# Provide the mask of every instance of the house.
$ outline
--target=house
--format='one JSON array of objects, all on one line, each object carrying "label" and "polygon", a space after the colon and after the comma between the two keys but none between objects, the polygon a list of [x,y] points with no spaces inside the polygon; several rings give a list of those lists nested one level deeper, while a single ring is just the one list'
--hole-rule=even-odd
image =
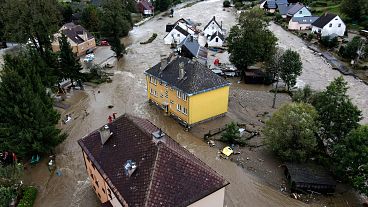
[{"label": "house", "polygon": [[180,57],[174,56],[167,58],[165,56],[161,58],[161,62],[149,69],[145,72],[147,84],[147,93],[149,101],[155,104],[188,128],[195,124],[223,115],[227,112],[228,106],[229,87],[230,83],[221,77],[215,74],[205,66],[197,62],[185,57]]},{"label": "house", "polygon": [[[164,43],[167,44],[180,44],[189,34],[191,35],[195,35],[195,30],[194,30],[184,23],[180,22],[177,22],[173,28],[170,31],[164,38]],[[166,29],[168,29],[167,27]]]},{"label": "house", "polygon": [[179,53],[181,56],[196,60],[204,65],[207,65],[207,60],[208,52],[207,48],[204,47],[199,45],[198,41],[192,36],[190,35],[188,35],[183,41],[180,46],[179,49]]},{"label": "house", "polygon": [[229,183],[212,169],[146,119],[125,114],[119,117],[112,122],[105,125],[79,140],[78,143],[81,147],[87,173],[91,181],[92,186],[103,206],[117,207],[138,206],[171,206],[222,207],[224,202],[225,188]]},{"label": "house", "polygon": [[267,0],[264,4],[264,10],[270,13],[274,13],[276,11],[277,7],[276,1],[272,0]]},{"label": "house", "polygon": [[306,17],[293,17],[289,22],[288,29],[291,30],[304,30],[311,29],[312,27],[312,25],[310,25],[320,17],[314,16],[308,16]]},{"label": "house", "polygon": [[312,164],[303,164],[287,163],[283,165],[284,173],[286,177],[289,182],[290,186],[292,192],[310,192],[310,191],[322,193],[334,193],[336,186],[336,182],[329,174],[326,170],[319,166]]},{"label": "house", "polygon": [[216,20],[215,16],[213,16],[213,17],[204,28],[203,31],[205,38],[206,36],[208,40],[214,33],[219,32],[223,34],[224,34],[225,31],[223,30],[222,25],[222,21],[220,25]]},{"label": "house", "polygon": [[96,48],[96,44],[95,39],[87,30],[80,25],[76,25],[73,23],[65,23],[61,28],[58,33],[54,34],[54,39],[51,45],[52,45],[52,50],[55,52],[60,51],[59,38],[60,36],[61,38],[61,33],[65,35],[67,37],[68,41],[72,48],[73,53],[74,53],[78,56],[84,55],[88,49],[89,50]]},{"label": "house", "polygon": [[330,36],[334,34],[338,35],[339,36],[344,36],[346,26],[339,16],[335,14],[330,13],[326,13],[320,17],[315,21],[312,24],[312,32],[319,34],[322,36]]},{"label": "house", "polygon": [[297,17],[299,17],[312,16],[311,12],[307,9],[307,7],[300,3],[295,3],[297,4],[292,4],[288,10],[287,15],[288,18]]},{"label": "house", "polygon": [[152,4],[146,0],[139,0],[137,3],[137,10],[141,13],[146,16],[149,15],[154,15],[154,8]]},{"label": "house", "polygon": [[281,18],[287,18],[287,15],[288,11],[291,7],[291,5],[287,4],[279,4],[277,5],[279,14],[283,17]]},{"label": "house", "polygon": [[217,32],[215,32],[215,33],[211,35],[208,41],[208,47],[222,47],[225,40],[225,37],[221,34],[223,33]]}]

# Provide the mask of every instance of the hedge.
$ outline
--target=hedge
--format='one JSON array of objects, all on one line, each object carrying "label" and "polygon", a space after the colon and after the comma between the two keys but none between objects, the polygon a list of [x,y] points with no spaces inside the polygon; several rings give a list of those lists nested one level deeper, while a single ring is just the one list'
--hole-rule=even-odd
[{"label": "hedge", "polygon": [[32,186],[29,186],[24,189],[23,196],[18,205],[18,207],[32,207],[35,201],[37,193],[37,188]]}]

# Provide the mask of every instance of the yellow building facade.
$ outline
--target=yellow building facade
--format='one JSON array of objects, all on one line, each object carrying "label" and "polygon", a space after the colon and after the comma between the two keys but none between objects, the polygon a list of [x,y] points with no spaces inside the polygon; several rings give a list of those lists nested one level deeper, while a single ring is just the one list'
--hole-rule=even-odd
[{"label": "yellow building facade", "polygon": [[[149,101],[155,104],[165,111],[168,114],[178,119],[185,125],[188,126],[222,115],[226,113],[228,109],[229,85],[231,85],[227,82],[207,88],[189,93],[180,87],[170,83],[170,80],[164,80],[165,77],[160,78],[146,72],[147,94]],[[207,70],[217,78],[221,78],[208,69],[206,68],[202,70]],[[182,82],[191,81],[189,77]],[[188,76],[191,73],[187,73]],[[212,77],[206,77],[210,79]]]}]

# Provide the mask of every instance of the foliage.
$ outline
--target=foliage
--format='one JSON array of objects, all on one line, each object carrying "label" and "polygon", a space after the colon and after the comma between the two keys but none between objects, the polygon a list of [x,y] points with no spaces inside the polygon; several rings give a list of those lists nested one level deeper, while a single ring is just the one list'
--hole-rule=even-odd
[{"label": "foliage", "polygon": [[338,41],[337,37],[333,37],[333,38],[329,36],[323,36],[322,38],[321,36],[320,42],[322,45],[328,48],[333,48],[337,46],[338,46]]},{"label": "foliage", "polygon": [[229,0],[225,0],[223,3],[223,7],[230,7],[231,5],[230,1]]},{"label": "foliage", "polygon": [[64,78],[70,78],[73,85],[73,80],[76,80],[81,78],[82,76],[80,72],[82,68],[79,61],[76,58],[72,51],[72,49],[66,37],[63,33],[59,40],[60,47],[59,60],[62,76]]},{"label": "foliage", "polygon": [[342,57],[350,59],[354,59],[358,57],[358,51],[363,48],[364,44],[364,40],[359,37],[359,36],[355,36],[346,46],[347,47],[341,47],[339,52]]},{"label": "foliage", "polygon": [[281,23],[283,20],[282,16],[280,15],[282,14],[277,13],[275,16],[274,21],[278,23]]},{"label": "foliage", "polygon": [[316,109],[319,115],[319,120],[322,128],[320,132],[320,136],[328,148],[337,143],[342,139],[353,129],[359,126],[358,122],[361,120],[361,112],[351,101],[351,100],[347,94],[346,95],[348,87],[342,76],[340,76],[330,83],[324,91],[317,93],[313,99],[312,104]]},{"label": "foliage", "polygon": [[39,74],[41,70],[38,65],[34,65],[34,60],[28,58],[27,55],[19,54],[17,57],[5,56],[5,63],[1,74],[0,91],[0,117],[3,117],[0,121],[1,130],[0,131],[0,151],[7,150],[14,152],[21,157],[38,153],[47,153],[63,140],[66,136],[60,134],[60,130],[55,127],[59,119],[59,114],[53,108],[53,104],[51,99],[42,83],[41,78]]},{"label": "foliage", "polygon": [[59,11],[62,16],[62,24],[63,24],[67,23],[72,22],[72,18],[73,12],[72,8],[70,4],[66,3],[59,2],[58,7]]},{"label": "foliage", "polygon": [[239,144],[243,145],[245,144],[243,140],[242,142],[240,135],[239,128],[236,123],[232,122],[231,123],[226,125],[226,127],[225,131],[221,136],[221,141],[228,143],[235,144]]},{"label": "foliage", "polygon": [[304,88],[300,89],[296,90],[298,91],[293,92],[292,97],[292,101],[294,102],[298,102],[298,103],[302,102],[307,103],[312,103],[313,96],[315,92],[311,89],[310,85],[306,85]]},{"label": "foliage", "polygon": [[307,36],[307,40],[310,41],[314,39],[315,38],[315,34],[313,33],[309,33]]},{"label": "foliage", "polygon": [[83,9],[81,16],[81,23],[87,30],[91,32],[95,32],[100,31],[100,20],[101,12],[96,6],[92,5],[89,5]]},{"label": "foliage", "polygon": [[23,174],[24,168],[22,164],[18,163],[18,164],[3,166],[0,167],[0,186],[4,186],[8,187],[18,183],[21,178],[22,178]]},{"label": "foliage", "polygon": [[234,6],[236,9],[241,9],[243,5],[243,3],[241,2],[236,2],[235,1]]},{"label": "foliage", "polygon": [[257,62],[267,60],[273,55],[276,49],[276,43],[277,39],[271,31],[267,27],[268,23],[264,16],[262,10],[252,10],[240,14],[239,20],[239,24],[231,28],[229,36],[227,39],[228,41],[230,56],[230,60],[237,68],[242,70],[244,76],[244,70],[246,70],[248,66],[252,65]]},{"label": "foliage", "polygon": [[350,18],[354,20],[361,20],[364,16],[368,15],[368,2],[365,0],[342,0],[340,7],[340,10]]},{"label": "foliage", "polygon": [[156,0],[155,2],[154,0],[154,5],[156,10],[161,11],[166,11],[170,6],[172,2],[170,1],[172,0]]},{"label": "foliage", "polygon": [[32,186],[28,186],[25,190],[24,189],[23,196],[18,205],[18,207],[32,207],[35,201],[37,194],[37,188]]},{"label": "foliage", "polygon": [[123,7],[123,3],[119,0],[106,0],[103,5],[103,10],[101,18],[101,30],[104,36],[106,36],[109,40],[110,45],[112,50],[116,53],[118,59],[122,57],[125,51],[125,46],[121,43],[120,38],[127,35],[131,27],[131,19],[127,18],[127,14],[130,18],[130,13],[125,9]]},{"label": "foliage", "polygon": [[365,126],[360,126],[356,129],[351,131],[347,136],[334,146],[333,151],[334,151],[333,156],[335,164],[334,167],[337,175],[342,178],[351,182],[355,188],[366,195],[368,195],[368,137],[368,125],[363,125]]},{"label": "foliage", "polygon": [[12,199],[15,198],[17,194],[15,189],[12,187],[10,187],[0,186],[0,207],[8,207]]},{"label": "foliage", "polygon": [[280,71],[280,78],[284,81],[287,86],[287,89],[290,90],[290,87],[294,86],[296,83],[296,78],[301,74],[302,70],[302,64],[300,56],[296,51],[293,51],[289,49],[281,56]]},{"label": "foliage", "polygon": [[313,106],[305,103],[291,103],[282,107],[274,113],[270,120],[267,121],[263,131],[265,136],[265,142],[270,149],[280,157],[283,161],[292,161],[303,162],[312,156],[317,145],[317,140],[315,134],[318,128],[317,113]]},{"label": "foliage", "polygon": [[5,25],[5,35],[10,40],[22,43],[26,43],[30,40],[41,56],[46,60],[45,50],[51,50],[51,41],[50,37],[58,30],[60,19],[60,14],[57,6],[58,4],[56,0],[45,0],[41,1],[25,0],[4,0],[4,3],[2,4],[3,10],[1,15]]}]

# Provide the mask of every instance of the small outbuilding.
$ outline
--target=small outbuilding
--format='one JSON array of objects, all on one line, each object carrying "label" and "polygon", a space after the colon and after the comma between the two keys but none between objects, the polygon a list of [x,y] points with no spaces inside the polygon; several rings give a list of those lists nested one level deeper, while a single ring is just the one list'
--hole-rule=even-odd
[{"label": "small outbuilding", "polygon": [[319,166],[312,164],[303,164],[287,163],[283,165],[284,169],[284,173],[289,183],[292,192],[301,192],[303,193],[308,192],[331,193],[335,192],[336,185],[336,181],[330,176],[328,171]]}]

